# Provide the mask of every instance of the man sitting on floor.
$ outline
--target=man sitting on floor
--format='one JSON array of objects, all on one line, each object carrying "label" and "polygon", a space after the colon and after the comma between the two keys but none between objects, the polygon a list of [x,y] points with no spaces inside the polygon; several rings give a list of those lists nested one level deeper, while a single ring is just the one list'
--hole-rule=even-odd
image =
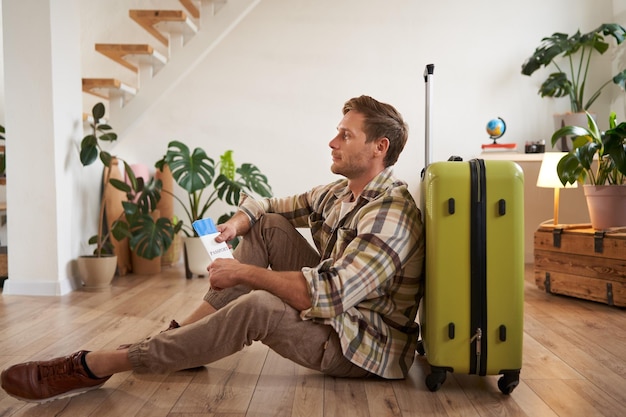
[{"label": "man sitting on floor", "polygon": [[[349,99],[345,104],[337,135],[331,140],[332,172],[346,178],[291,197],[259,200],[243,197],[235,217],[218,226],[220,242],[243,236],[231,259],[217,259],[208,266],[210,288],[200,305],[182,325],[117,350],[103,351],[80,351],[66,357],[15,365],[1,372],[2,386],[7,393],[22,400],[40,402],[77,394],[102,386],[114,373],[132,370],[145,373],[165,373],[208,364],[237,352],[254,341],[260,341],[284,357],[304,366],[337,377],[359,377],[378,376],[390,379],[405,378],[413,362],[418,333],[415,318],[422,295],[424,250],[423,227],[419,211],[405,184],[392,176],[392,169],[408,138],[407,126],[394,107],[366,96]],[[296,227],[310,227],[316,248],[311,247],[298,231]]]}]

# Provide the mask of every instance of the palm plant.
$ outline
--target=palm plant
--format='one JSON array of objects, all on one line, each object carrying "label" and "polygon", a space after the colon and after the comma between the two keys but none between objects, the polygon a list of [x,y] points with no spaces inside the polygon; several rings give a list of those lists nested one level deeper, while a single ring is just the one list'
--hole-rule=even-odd
[{"label": "palm plant", "polygon": [[[620,69],[618,73],[606,81],[585,101],[587,82],[592,57],[598,54],[602,55],[611,47],[604,37],[612,36],[618,46],[624,41],[626,34],[626,29],[621,25],[613,23],[611,24],[602,24],[597,28],[585,34],[581,34],[579,29],[573,36],[558,32],[548,37],[543,38],[541,44],[522,66],[522,74],[529,76],[542,67],[548,67],[551,63],[558,71],[551,73],[541,86],[538,92],[542,97],[569,97],[572,112],[578,112],[587,111],[599,96],[604,88],[611,83],[615,84],[624,89],[626,88],[626,69]],[[559,65],[558,57],[564,59],[564,66]]]}]

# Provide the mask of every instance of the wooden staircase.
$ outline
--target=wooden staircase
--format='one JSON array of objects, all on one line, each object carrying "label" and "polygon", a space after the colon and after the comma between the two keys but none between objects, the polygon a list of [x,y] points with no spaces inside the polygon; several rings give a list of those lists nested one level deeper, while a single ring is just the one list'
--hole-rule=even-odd
[{"label": "wooden staircase", "polygon": [[158,42],[167,48],[167,57],[150,44],[143,43],[139,44],[129,43],[118,44],[108,43],[96,43],[95,50],[136,74],[136,85],[130,85],[115,78],[82,78],[82,92],[110,102],[107,109],[118,134],[135,121],[165,93],[184,77],[186,73],[203,59],[261,0],[172,0],[173,4],[183,8],[174,10],[129,10],[129,18],[144,29]]}]

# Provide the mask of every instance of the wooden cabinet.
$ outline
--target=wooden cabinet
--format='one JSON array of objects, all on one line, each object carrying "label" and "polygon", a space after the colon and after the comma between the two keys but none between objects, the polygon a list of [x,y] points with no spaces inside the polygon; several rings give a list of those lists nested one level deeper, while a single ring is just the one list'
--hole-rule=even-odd
[{"label": "wooden cabinet", "polygon": [[534,274],[536,285],[541,289],[551,293],[561,294],[605,303],[626,308],[626,229],[606,231],[596,231],[590,228],[569,228],[566,224],[561,227],[541,226],[534,234],[534,253],[535,263]]}]

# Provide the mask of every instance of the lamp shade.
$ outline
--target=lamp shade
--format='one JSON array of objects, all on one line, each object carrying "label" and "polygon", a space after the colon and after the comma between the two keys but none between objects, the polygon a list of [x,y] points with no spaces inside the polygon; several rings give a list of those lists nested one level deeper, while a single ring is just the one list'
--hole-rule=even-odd
[{"label": "lamp shade", "polygon": [[577,188],[577,183],[571,184],[563,185],[558,177],[557,168],[558,163],[562,157],[567,154],[564,152],[545,152],[539,172],[536,187],[549,188]]}]

